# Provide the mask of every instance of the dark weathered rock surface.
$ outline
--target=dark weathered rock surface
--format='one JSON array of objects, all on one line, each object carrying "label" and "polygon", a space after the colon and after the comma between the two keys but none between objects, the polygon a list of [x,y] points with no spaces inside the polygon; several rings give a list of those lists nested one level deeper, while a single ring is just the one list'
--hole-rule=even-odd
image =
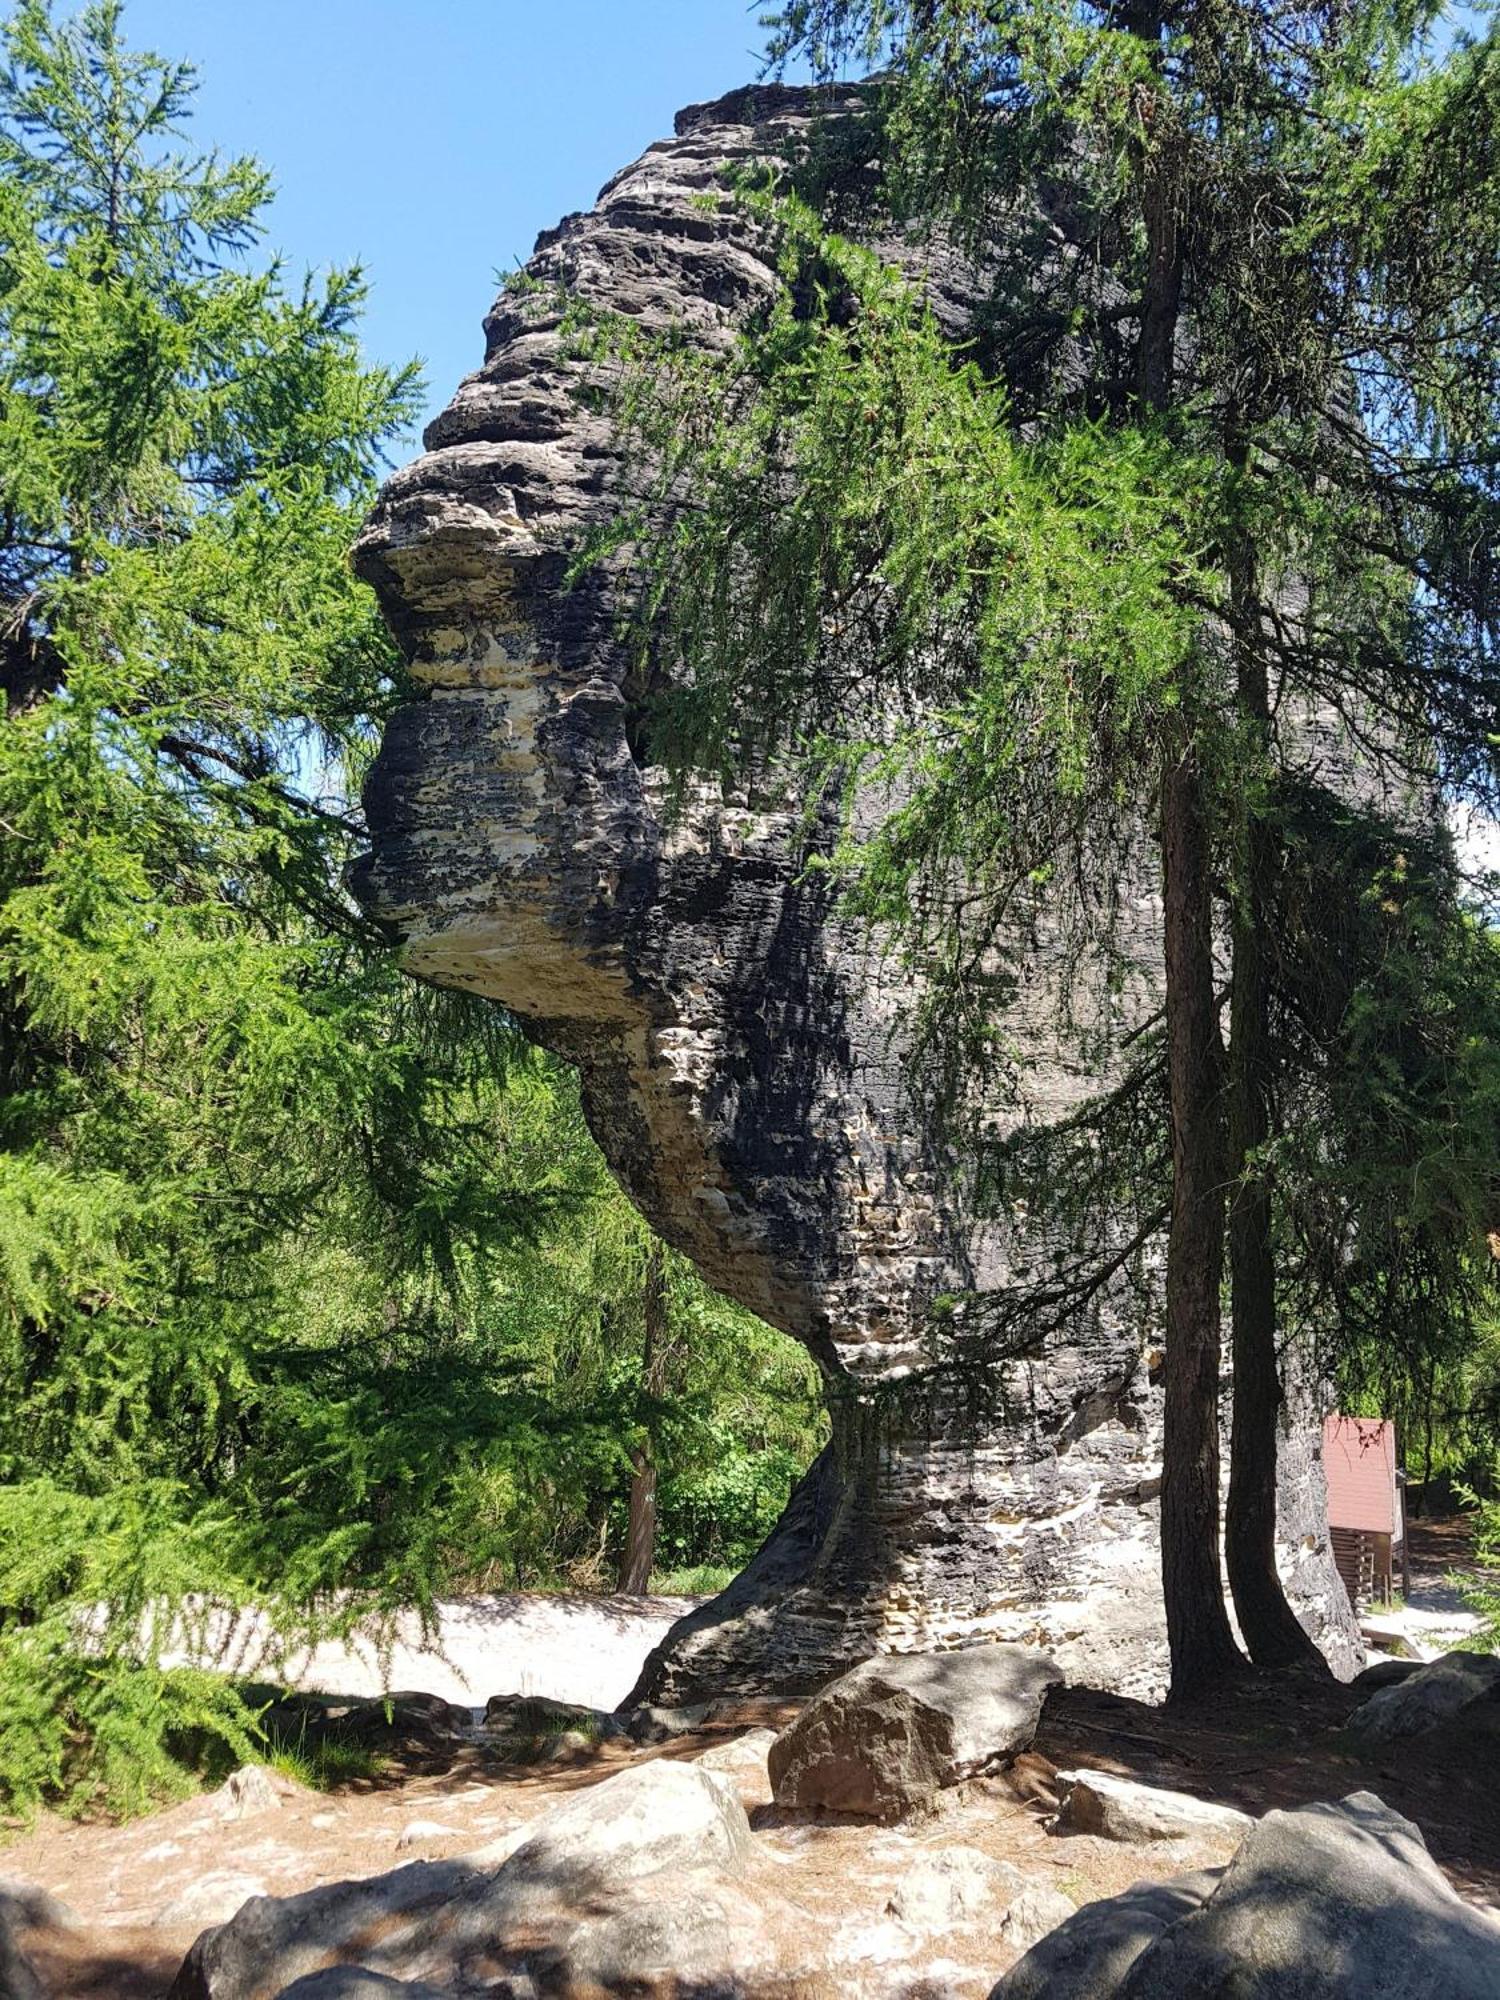
[{"label": "dark weathered rock surface", "polygon": [[937,1653],[882,1656],[864,1663],[826,1687],[776,1740],[768,1753],[769,1773],[777,1805],[799,1809],[821,1809],[891,1821],[930,1808],[940,1789],[999,1766],[1032,1744],[1047,1691],[1063,1679],[1055,1663],[1037,1651],[999,1643]]},{"label": "dark weathered rock surface", "polygon": [[1500,1655],[1454,1652],[1421,1666],[1380,1687],[1348,1719],[1349,1732],[1367,1742],[1383,1742],[1416,1735],[1453,1720],[1480,1700],[1500,1701]]},{"label": "dark weathered rock surface", "polygon": [[[374,846],[353,880],[364,902],[400,931],[413,972],[499,1000],[579,1068],[590,1125],[650,1222],[715,1284],[809,1347],[834,1391],[836,1443],[803,1479],[775,1536],[728,1593],[683,1621],[653,1657],[633,1699],[671,1704],[734,1689],[808,1691],[872,1651],[926,1649],[981,1637],[1045,1643],[1074,1676],[1149,1694],[1166,1678],[1153,1512],[1159,1471],[1149,1286],[1110,1285],[1023,1359],[997,1366],[984,1418],[945,1389],[898,1393],[930,1360],[936,1302],[967,1297],[971,1315],[1061,1251],[1098,1252],[1112,1241],[1107,1217],[1086,1246],[1067,1246],[1022,1206],[982,1224],[963,1208],[944,1153],[906,1087],[900,1027],[913,990],[801,865],[808,835],[802,800],[777,792],[695,799],[669,815],[663,776],[646,763],[605,572],[565,589],[568,554],[586,525],[614,512],[626,466],[605,418],[581,408],[553,288],[559,283],[648,325],[676,324],[716,341],[777,282],[752,223],[727,193],[726,169],[797,153],[812,133],[811,94],[776,85],[684,112],[675,134],[609,183],[594,209],[543,235],[528,269],[540,288],[503,293],[486,323],[486,361],[427,432],[427,454],[391,480],[355,552],[426,694],[393,717],[366,793]],[[1015,991],[1003,1029],[1016,1050],[1016,1093],[1001,1121],[1055,1122],[1099,1082],[1058,1030],[1066,955],[1044,912],[1014,947]],[[1312,1626],[1354,1665],[1358,1642],[1328,1554],[1316,1427],[1288,1428],[1282,1541],[1296,1597]],[[1124,1020],[1154,1008],[1160,920],[1146,853],[1129,937],[1136,967],[1115,999]],[[965,329],[976,281],[951,255],[900,253],[955,334]],[[858,100],[831,105],[850,130]]]}]

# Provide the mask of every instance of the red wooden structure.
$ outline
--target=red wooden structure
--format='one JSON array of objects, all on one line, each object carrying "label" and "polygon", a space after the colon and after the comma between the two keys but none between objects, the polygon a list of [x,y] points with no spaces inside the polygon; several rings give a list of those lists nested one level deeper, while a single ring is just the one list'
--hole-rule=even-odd
[{"label": "red wooden structure", "polygon": [[1324,1420],[1323,1454],[1328,1493],[1330,1535],[1337,1566],[1356,1611],[1378,1599],[1388,1605],[1392,1595],[1395,1564],[1404,1544],[1404,1517],[1397,1465],[1395,1427],[1391,1421],[1333,1415]]}]

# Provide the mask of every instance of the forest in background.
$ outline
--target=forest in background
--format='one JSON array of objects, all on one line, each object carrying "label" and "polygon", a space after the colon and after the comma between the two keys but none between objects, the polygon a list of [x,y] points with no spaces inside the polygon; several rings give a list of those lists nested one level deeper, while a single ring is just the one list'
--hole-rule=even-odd
[{"label": "forest in background", "polygon": [[244,1747],[251,1717],[233,1688],[208,1672],[156,1670],[149,1636],[199,1599],[266,1607],[289,1639],[466,1589],[615,1587],[642,1458],[657,1468],[656,1586],[715,1589],[763,1538],[824,1435],[816,1378],[801,1349],[705,1289],[685,1263],[654,1246],[587,1135],[572,1074],[531,1047],[496,1009],[416,987],[341,885],[362,836],[357,792],[384,716],[404,692],[401,661],[345,559],[361,517],[418,408],[415,372],[369,365],[359,351],[360,272],[289,273],[261,245],[266,170],[190,143],[191,69],[128,47],[114,0],[67,20],[27,3],[6,22],[0,96],[0,1144],[0,1812],[55,1798],[135,1807],[174,1782],[204,1736]]},{"label": "forest in background", "polygon": [[[718,1298],[653,1246],[587,1137],[572,1080],[490,1008],[414,986],[342,888],[343,865],[362,843],[358,781],[403,683],[401,662],[345,562],[349,541],[416,408],[412,371],[372,366],[359,352],[360,272],[288,273],[263,247],[264,169],[193,148],[189,69],[130,49],[113,0],[68,19],[27,0],[7,20],[0,117],[0,1109],[0,1807],[135,1805],[182,1782],[205,1739],[247,1750],[253,1718],[234,1689],[208,1672],[156,1668],[150,1630],[202,1599],[268,1606],[289,1637],[470,1587],[612,1587],[628,1554],[630,1493],[645,1455],[659,1468],[657,1581],[710,1587],[757,1545],[824,1435],[818,1388],[801,1350]],[[1414,1468],[1492,1493],[1500,1444],[1500,1363],[1488,1282],[1467,1205],[1431,1216],[1446,1283],[1410,1344],[1355,1338],[1338,1357],[1351,1403],[1398,1417]],[[782,437],[812,408],[840,491],[852,491],[848,413],[872,436],[893,399],[981,439],[994,414],[848,246],[804,241],[793,246],[882,319],[904,373],[859,372],[836,313],[778,324]],[[1412,913],[1370,1001],[1369,1040],[1343,1052],[1370,1123],[1404,1144],[1408,1074],[1367,1062],[1391,1019],[1438,966],[1463,999],[1492,947],[1476,926],[1438,929],[1379,860],[1358,911]],[[1140,459],[1097,460],[1089,504],[1119,512],[1143,545],[1171,524],[1136,508]],[[1477,1074],[1463,1146],[1483,1142],[1495,1099],[1479,1015],[1463,1056]],[[916,866],[909,852],[874,889],[877,915],[894,910]],[[777,528],[841,519],[812,475],[808,508]],[[829,582],[821,559],[796,571],[804,588]]]}]

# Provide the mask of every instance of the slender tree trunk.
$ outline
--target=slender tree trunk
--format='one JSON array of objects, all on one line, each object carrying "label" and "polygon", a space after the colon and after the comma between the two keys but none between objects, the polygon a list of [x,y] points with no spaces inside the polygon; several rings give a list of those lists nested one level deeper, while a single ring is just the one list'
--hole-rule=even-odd
[{"label": "slender tree trunk", "polygon": [[[1161,1532],[1163,1587],[1174,1699],[1189,1698],[1236,1674],[1243,1665],[1229,1622],[1220,1571],[1220,1482],[1218,1404],[1221,1357],[1220,1291],[1225,1221],[1222,1058],[1212,955],[1211,849],[1193,729],[1192,691],[1184,686],[1178,724],[1167,741],[1160,791],[1160,841],[1163,879],[1166,1035],[1173,1156],[1172,1210],[1167,1253]],[[1167,134],[1154,130],[1160,99],[1141,105],[1147,136],[1141,186],[1147,253],[1137,357],[1137,398],[1141,408],[1159,416],[1171,409],[1183,278],[1181,201]],[[1159,51],[1160,7],[1147,0],[1131,18],[1133,30]]]},{"label": "slender tree trunk", "polygon": [[[1244,837],[1245,878],[1232,902],[1232,974],[1229,1061],[1230,1180],[1229,1245],[1232,1309],[1233,1415],[1226,1527],[1226,1562],[1239,1625],[1254,1663],[1267,1668],[1327,1665],[1286,1600],[1276,1563],[1277,1449],[1283,1390],[1277,1359],[1276,1273],[1272,1237],[1272,1190],[1263,1151],[1272,1133],[1272,1065],[1267,917],[1275,860],[1274,836],[1254,798],[1248,806]],[[1229,553],[1239,708],[1257,763],[1263,764],[1270,737],[1269,685],[1263,655],[1254,640],[1255,584],[1253,554],[1242,542]]]},{"label": "slender tree trunk", "polygon": [[616,1584],[620,1593],[639,1595],[646,1593],[655,1562],[657,1523],[657,1469],[651,1432],[650,1406],[659,1403],[665,1392],[668,1354],[665,1258],[662,1244],[654,1238],[648,1251],[643,1283],[643,1336],[641,1390],[647,1408],[646,1441],[630,1450],[632,1469],[626,1540]]},{"label": "slender tree trunk", "polygon": [[1173,1699],[1189,1698],[1235,1674],[1243,1664],[1229,1624],[1220,1570],[1218,1401],[1221,1360],[1220,1294],[1225,1220],[1225,1186],[1221,1091],[1222,1053],[1213,972],[1210,855],[1196,756],[1185,732],[1163,777],[1161,815],[1169,1091],[1173,1153],[1173,1203],[1167,1255],[1163,1471],[1161,1531],[1164,1594]]}]

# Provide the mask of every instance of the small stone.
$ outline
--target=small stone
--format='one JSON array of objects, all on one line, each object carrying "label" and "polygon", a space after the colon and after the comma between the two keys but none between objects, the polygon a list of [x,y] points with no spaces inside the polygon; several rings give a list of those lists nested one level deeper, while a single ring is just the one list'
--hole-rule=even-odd
[{"label": "small stone", "polygon": [[634,1709],[626,1719],[625,1728],[632,1741],[644,1745],[656,1744],[693,1731],[710,1718],[713,1704],[705,1702],[673,1707],[650,1706]]},{"label": "small stone", "polygon": [[214,1795],[215,1808],[223,1819],[236,1820],[271,1810],[280,1810],[284,1781],[280,1782],[266,1766],[248,1765],[235,1770]]},{"label": "small stone", "polygon": [[414,1848],[431,1846],[460,1836],[460,1830],[438,1821],[418,1819],[407,1824],[398,1835],[395,1845],[398,1852],[404,1852]]}]

